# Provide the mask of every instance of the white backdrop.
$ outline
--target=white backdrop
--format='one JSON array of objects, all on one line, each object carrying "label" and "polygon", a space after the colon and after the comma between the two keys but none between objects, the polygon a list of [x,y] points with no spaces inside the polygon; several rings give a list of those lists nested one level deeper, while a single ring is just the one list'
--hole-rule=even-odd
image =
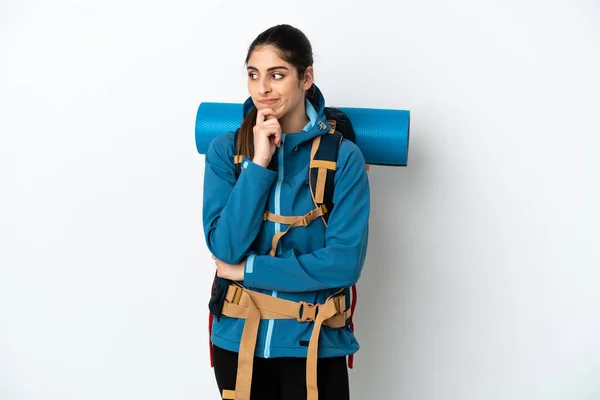
[{"label": "white backdrop", "polygon": [[597,400],[600,396],[600,220],[599,137],[600,81],[600,7],[596,1],[472,0],[395,2],[369,2],[170,1],[3,1],[0,6],[0,400],[219,399],[208,357],[207,304],[214,265],[204,243],[201,214],[204,157],[196,152],[194,140],[195,114],[200,101],[243,101],[247,95],[243,63],[248,45],[259,32],[276,23],[288,22],[304,30],[314,46],[316,79],[330,105],[409,109],[412,119],[408,168],[372,167],[372,212],[369,254],[359,285],[356,331],[361,346],[351,378],[352,399],[463,400]]}]

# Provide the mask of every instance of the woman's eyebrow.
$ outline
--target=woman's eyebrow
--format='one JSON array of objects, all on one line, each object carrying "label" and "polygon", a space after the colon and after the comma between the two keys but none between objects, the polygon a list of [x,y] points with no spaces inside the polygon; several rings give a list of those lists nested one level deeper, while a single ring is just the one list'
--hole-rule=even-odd
[{"label": "woman's eyebrow", "polygon": [[[282,69],[289,70],[287,67],[283,66],[275,66],[267,69],[267,71],[270,71],[278,69]],[[248,66],[247,69],[250,70],[254,70],[258,71],[258,68],[252,66]]]}]

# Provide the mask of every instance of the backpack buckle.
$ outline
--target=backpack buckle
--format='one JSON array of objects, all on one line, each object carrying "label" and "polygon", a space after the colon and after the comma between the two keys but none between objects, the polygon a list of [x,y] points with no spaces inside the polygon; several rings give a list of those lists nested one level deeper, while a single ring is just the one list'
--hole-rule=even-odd
[{"label": "backpack buckle", "polygon": [[238,305],[240,302],[243,293],[243,289],[234,284],[230,284],[227,290],[227,293],[225,299],[230,303],[232,303]]},{"label": "backpack buckle", "polygon": [[303,301],[299,301],[299,308],[297,320],[299,322],[311,322],[315,321],[318,313],[318,305],[317,305]]},{"label": "backpack buckle", "polygon": [[337,313],[337,314],[341,314],[345,312],[345,296],[343,295],[339,295],[341,296],[338,296],[333,299]]}]

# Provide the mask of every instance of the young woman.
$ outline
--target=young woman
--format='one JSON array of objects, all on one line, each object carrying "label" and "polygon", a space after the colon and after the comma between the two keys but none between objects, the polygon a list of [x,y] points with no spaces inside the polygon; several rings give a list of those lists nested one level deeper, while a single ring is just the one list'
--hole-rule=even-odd
[{"label": "young woman", "polygon": [[309,180],[309,170],[316,143],[334,130],[324,114],[325,100],[315,83],[311,43],[301,31],[289,25],[277,25],[261,33],[250,45],[246,60],[249,96],[244,105],[244,118],[237,136],[233,133],[221,134],[211,144],[206,156],[203,207],[203,220],[207,246],[213,255],[221,283],[227,282],[220,316],[213,321],[211,332],[212,351],[216,381],[223,398],[260,400],[331,399],[339,400],[350,399],[346,358],[360,348],[348,322],[348,289],[359,280],[366,254],[370,205],[370,194],[365,162],[362,153],[351,140],[342,139],[336,163],[321,167],[335,170],[333,209],[316,206]]}]

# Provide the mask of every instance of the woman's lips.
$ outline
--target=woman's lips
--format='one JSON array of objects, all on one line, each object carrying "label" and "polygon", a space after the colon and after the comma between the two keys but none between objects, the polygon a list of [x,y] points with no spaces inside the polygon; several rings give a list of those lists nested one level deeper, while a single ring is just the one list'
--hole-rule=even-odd
[{"label": "woman's lips", "polygon": [[259,103],[267,105],[271,105],[275,103],[278,100],[276,99],[266,99],[262,100],[259,100]]}]

